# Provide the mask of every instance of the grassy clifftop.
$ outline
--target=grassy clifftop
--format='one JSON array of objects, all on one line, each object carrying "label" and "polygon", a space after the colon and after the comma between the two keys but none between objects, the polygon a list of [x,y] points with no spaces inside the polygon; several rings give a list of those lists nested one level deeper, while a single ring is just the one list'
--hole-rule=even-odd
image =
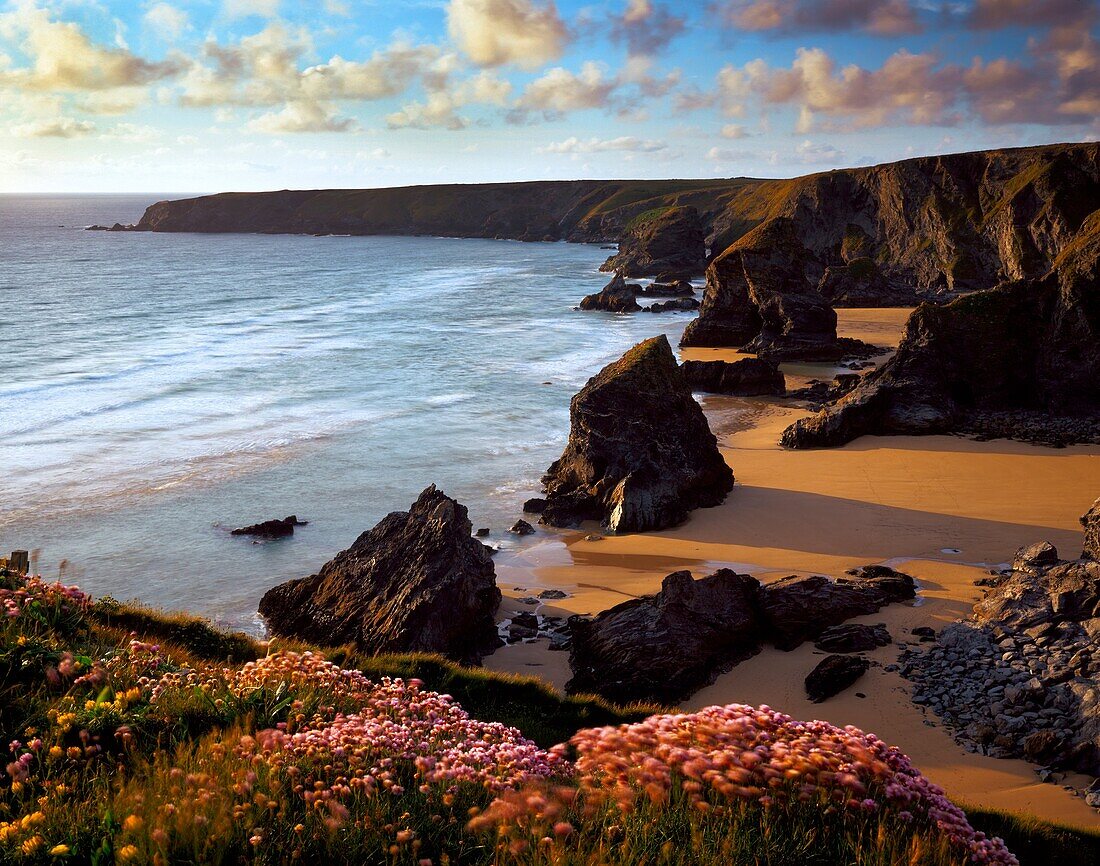
[{"label": "grassy clifftop", "polygon": [[78,589],[0,572],[0,750],[0,863],[228,863],[487,864],[769,863],[775,866],[951,866],[1016,863],[1000,842],[983,837],[974,827],[994,828],[1038,864],[1056,860],[1069,866],[1095,862],[1100,836],[976,811],[967,819],[896,752],[871,735],[737,705],[686,715],[653,715],[655,707],[619,707],[583,697],[564,698],[536,681],[462,668],[431,656],[359,657],[349,649],[326,657],[303,645],[266,646],[243,635],[225,633],[198,619],[105,600],[94,603]]}]

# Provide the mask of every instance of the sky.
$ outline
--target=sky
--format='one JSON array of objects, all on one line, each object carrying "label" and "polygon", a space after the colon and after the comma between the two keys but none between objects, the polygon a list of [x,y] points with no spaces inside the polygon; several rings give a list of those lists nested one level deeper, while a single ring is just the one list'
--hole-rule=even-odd
[{"label": "sky", "polygon": [[612,0],[604,3],[540,0],[0,0],[0,192],[193,192],[575,178],[782,177],[937,153],[1100,138],[1100,0]]}]

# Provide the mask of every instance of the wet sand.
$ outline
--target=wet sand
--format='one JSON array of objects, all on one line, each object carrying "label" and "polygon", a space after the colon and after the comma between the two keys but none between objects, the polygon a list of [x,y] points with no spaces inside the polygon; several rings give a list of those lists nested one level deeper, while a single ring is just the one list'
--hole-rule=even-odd
[{"label": "wet sand", "polygon": [[[670,531],[584,540],[597,526],[577,532],[545,532],[545,541],[518,554],[502,553],[497,562],[498,583],[510,601],[553,586],[569,592],[571,597],[529,610],[546,614],[595,613],[634,596],[656,591],[666,574],[685,567],[699,577],[724,564],[767,581],[796,572],[838,575],[855,566],[886,561],[915,575],[922,586],[917,604],[894,605],[859,621],[886,623],[895,641],[906,641],[913,626],[940,626],[967,614],[980,593],[973,583],[991,567],[1006,563],[1017,548],[1041,539],[1053,542],[1064,556],[1077,556],[1083,543],[1078,519],[1100,492],[1100,447],[1045,448],[1003,441],[981,443],[953,437],[865,437],[839,449],[785,452],[776,445],[782,429],[807,412],[765,400],[710,397],[703,402],[723,453],[737,477],[737,487],[722,506],[696,511],[685,525]],[[1038,783],[1033,767],[1025,762],[992,759],[964,752],[934,718],[908,700],[907,682],[877,666],[848,691],[822,704],[809,704],[801,683],[822,654],[807,644],[789,654],[768,648],[686,701],[685,709],[730,702],[765,703],[797,717],[814,717],[871,730],[906,751],[927,775],[960,801],[1089,826],[1100,826],[1100,815],[1057,785]],[[488,667],[542,676],[560,688],[569,677],[566,653],[548,651],[545,642],[504,647],[486,661]],[[841,333],[881,345],[896,345],[906,310],[840,310]],[[790,379],[831,378],[833,367],[784,367]],[[895,660],[899,649],[894,644],[868,655],[881,666]],[[692,350],[690,357],[705,359],[736,355],[722,350]]]}]

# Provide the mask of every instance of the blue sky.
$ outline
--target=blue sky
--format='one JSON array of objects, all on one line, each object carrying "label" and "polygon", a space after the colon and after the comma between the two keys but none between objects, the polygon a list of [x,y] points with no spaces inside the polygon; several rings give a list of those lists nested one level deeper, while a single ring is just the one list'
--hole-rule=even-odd
[{"label": "blue sky", "polygon": [[13,0],[0,5],[0,191],[207,191],[588,177],[788,176],[931,153],[1100,138],[1100,57],[1098,0],[719,0],[715,2],[530,0]]}]

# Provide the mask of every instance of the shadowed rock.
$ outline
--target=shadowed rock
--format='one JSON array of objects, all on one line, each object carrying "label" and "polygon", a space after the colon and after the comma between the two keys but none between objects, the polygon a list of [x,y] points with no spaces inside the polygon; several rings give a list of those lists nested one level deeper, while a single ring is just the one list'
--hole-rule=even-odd
[{"label": "shadowed rock", "polygon": [[891,570],[888,575],[832,580],[823,576],[791,576],[762,587],[760,603],[768,634],[778,648],[789,650],[808,640],[818,637],[826,628],[856,616],[873,613],[889,603],[915,597],[915,584],[911,577]]},{"label": "shadowed rock", "polygon": [[694,296],[695,289],[690,281],[681,279],[663,282],[658,279],[649,285],[640,289],[638,295],[652,297],[667,297],[671,298],[690,297]]},{"label": "shadowed rock", "polygon": [[830,655],[821,661],[807,676],[804,684],[807,695],[813,703],[822,702],[846,689],[856,682],[870,667],[869,661],[861,656],[843,655]]},{"label": "shadowed rock", "polygon": [[720,504],[733,486],[733,474],[722,458],[715,439],[678,366],[664,335],[643,341],[594,377],[570,401],[570,438],[562,456],[552,464],[543,479],[547,502],[541,520],[551,525],[570,526],[585,520],[600,520],[608,530],[624,532],[660,529],[681,523],[692,509]]},{"label": "shadowed rock", "polygon": [[692,297],[673,298],[663,302],[658,302],[641,308],[642,312],[658,313],[680,311],[692,311],[698,309],[700,305],[699,301]]},{"label": "shadowed rock", "polygon": [[237,536],[245,535],[266,538],[275,538],[293,535],[294,527],[308,525],[308,521],[299,521],[296,516],[292,515],[280,520],[270,520],[232,530],[231,534]]},{"label": "shadowed rock", "polygon": [[483,544],[472,537],[467,509],[432,486],[428,487],[407,512],[393,512],[310,577],[289,581],[266,592],[258,607],[273,633],[330,646],[353,642],[364,653],[435,651],[462,663],[478,663],[483,655],[500,644],[493,616],[501,599],[489,553]]},{"label": "shadowed rock", "polygon": [[635,312],[641,309],[635,299],[639,286],[632,284],[627,284],[622,274],[618,273],[600,292],[584,297],[580,303],[579,309],[587,311],[597,310],[620,313]]},{"label": "shadowed rock", "polygon": [[758,583],[754,578],[724,569],[697,581],[685,570],[665,576],[660,593],[627,601],[592,618],[574,617],[569,620],[572,639],[570,662],[574,675],[567,685],[568,692],[595,692],[613,700],[627,702],[640,699],[673,702],[684,699],[724,670],[759,650],[758,616],[755,603]]},{"label": "shadowed rock", "polygon": [[891,307],[916,305],[917,294],[914,288],[888,279],[872,259],[864,257],[852,260],[846,264],[827,267],[817,287],[819,294],[835,307]]},{"label": "shadowed rock", "polygon": [[848,653],[868,651],[891,644],[891,638],[884,625],[843,624],[828,627],[815,639],[814,648],[831,653]]},{"label": "shadowed rock", "polygon": [[741,396],[780,395],[785,394],[785,379],[779,368],[778,362],[756,358],[745,358],[734,362],[718,361],[685,361],[680,366],[692,390]]},{"label": "shadowed rock", "polygon": [[703,273],[706,266],[706,248],[703,225],[696,207],[666,207],[644,212],[627,223],[620,239],[618,251],[599,268],[604,271],[620,273],[630,277],[656,276],[689,278]]},{"label": "shadowed rock", "polygon": [[1088,220],[1077,241],[1058,258],[1055,269],[1042,278],[1010,283],[964,297],[942,307],[921,305],[910,318],[897,353],[882,368],[868,375],[847,397],[816,415],[796,422],[783,433],[781,444],[794,448],[838,446],[862,435],[961,433],[989,437],[1000,436],[1060,444],[1100,440],[1100,215],[1099,211]]}]

